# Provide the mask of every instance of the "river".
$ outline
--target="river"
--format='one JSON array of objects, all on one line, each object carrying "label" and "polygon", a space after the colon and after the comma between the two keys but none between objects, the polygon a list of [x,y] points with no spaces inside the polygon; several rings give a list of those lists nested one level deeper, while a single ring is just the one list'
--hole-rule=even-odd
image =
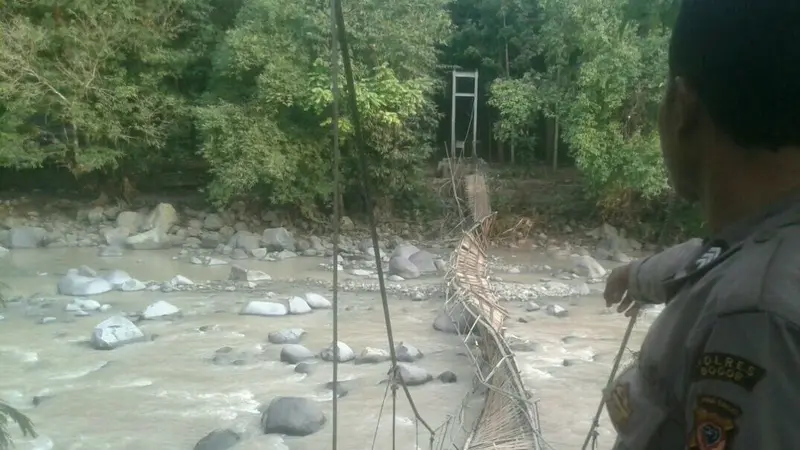
[{"label": "river", "polygon": [[[93,297],[110,309],[80,317],[64,308],[73,299],[56,294],[56,284],[69,268],[86,265],[96,270],[122,269],[138,280],[164,282],[179,274],[197,282],[226,280],[231,266],[193,266],[173,251],[139,251],[116,258],[99,258],[96,249],[16,250],[0,259],[0,280],[11,286],[11,294],[24,300],[10,303],[0,324],[0,397],[32,417],[41,436],[34,440],[21,439],[12,428],[19,450],[94,450],[191,449],[199,439],[216,428],[232,428],[243,435],[235,449],[330,449],[331,421],[320,432],[304,438],[284,438],[259,432],[259,406],[278,396],[304,396],[322,402],[330,417],[331,392],[324,385],[331,380],[331,364],[319,362],[310,375],[299,374],[278,359],[281,347],[265,340],[270,332],[299,326],[308,332],[301,343],[316,352],[331,344],[332,311],[319,309],[310,314],[275,317],[242,316],[238,313],[247,301],[264,299],[271,291],[278,300],[312,291],[331,298],[329,289],[315,281],[329,281],[330,273],[322,268],[323,258],[303,257],[278,262],[246,261],[235,263],[269,273],[273,280],[255,289],[112,292]],[[599,295],[602,285],[592,285],[587,294],[534,300],[541,306],[555,302],[569,310],[568,317],[553,317],[525,302],[510,302],[507,332],[530,342],[530,347],[516,353],[527,386],[539,402],[543,435],[556,449],[580,449],[627,323],[626,318],[606,312]],[[432,294],[413,302],[409,296],[392,294],[389,299],[395,339],[418,347],[425,355],[417,364],[435,375],[450,370],[458,377],[455,383],[430,382],[410,389],[423,419],[435,427],[458,416],[462,400],[473,390],[473,369],[458,337],[435,331],[431,325],[441,307],[442,295]],[[339,448],[349,450],[391,450],[391,397],[384,401],[387,364],[359,365],[344,363],[339,371],[349,393],[339,400]],[[371,290],[350,289],[340,295],[340,339],[358,353],[365,347],[388,348],[379,295]],[[86,343],[95,325],[110,315],[136,312],[161,299],[181,308],[182,316],[165,320],[149,320],[138,324],[152,340],[107,351],[92,350]],[[535,268],[501,276],[506,282],[536,284],[552,279],[552,271],[537,265],[544,262],[555,268],[561,263],[540,253],[497,253],[505,262]],[[413,414],[401,390],[397,399],[397,450],[427,449],[428,434],[413,420]],[[225,351],[244,354],[244,364],[214,364],[215,351],[228,347]],[[599,438],[599,449],[610,448],[614,436],[604,415]],[[630,348],[637,348],[647,327],[647,319],[635,330]],[[408,284],[436,284],[439,280],[402,282]],[[364,279],[343,273],[344,280]]]}]

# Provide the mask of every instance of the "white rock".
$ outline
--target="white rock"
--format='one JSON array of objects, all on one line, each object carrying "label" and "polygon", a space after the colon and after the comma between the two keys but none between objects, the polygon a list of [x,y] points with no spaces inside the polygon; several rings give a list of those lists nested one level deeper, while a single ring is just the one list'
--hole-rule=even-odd
[{"label": "white rock", "polygon": [[85,296],[96,295],[111,291],[113,287],[108,281],[102,278],[95,278],[79,275],[77,269],[70,269],[66,275],[60,280],[57,287],[59,294],[73,296]]},{"label": "white rock", "polygon": [[331,308],[332,305],[330,301],[323,296],[315,293],[310,292],[305,294],[305,301],[311,308],[316,309],[324,309]]},{"label": "white rock", "polygon": [[229,281],[248,281],[250,282],[267,281],[271,280],[271,276],[262,271],[256,270],[249,270],[237,265],[232,265],[229,277]]},{"label": "white rock", "polygon": [[261,301],[251,301],[243,308],[240,314],[245,315],[274,316],[282,316],[288,313],[287,307],[280,303]]},{"label": "white rock", "polygon": [[125,317],[119,316],[112,316],[97,325],[93,331],[90,341],[93,348],[100,350],[110,350],[128,344],[141,341],[145,339],[145,335],[135,324]]},{"label": "white rock", "polygon": [[306,302],[303,298],[297,297],[292,297],[288,302],[288,309],[290,314],[305,314],[309,313],[313,310]]},{"label": "white rock", "polygon": [[[339,362],[348,362],[354,360],[356,356],[355,352],[346,344],[340,341],[338,343],[338,356]],[[320,358],[324,360],[329,362],[333,361],[334,357],[334,347],[332,343],[329,347],[321,351]]]},{"label": "white rock", "polygon": [[97,311],[101,309],[102,305],[98,302],[94,300],[88,299],[78,298],[74,298],[71,303],[67,305],[67,311],[75,311],[79,310],[86,311]]},{"label": "white rock", "polygon": [[113,270],[108,273],[103,275],[103,278],[109,282],[114,288],[119,289],[121,285],[122,285],[129,280],[133,279],[128,273],[122,270]]},{"label": "white rock", "polygon": [[131,278],[120,285],[119,289],[124,292],[131,292],[140,291],[145,289],[148,287],[142,281],[135,279]]},{"label": "white rock", "polygon": [[603,277],[607,272],[605,268],[593,258],[587,255],[581,256],[573,256],[573,263],[574,265],[572,271],[576,274],[585,277],[595,279]]},{"label": "white rock", "polygon": [[173,286],[177,286],[194,285],[195,283],[191,280],[184,276],[180,275],[176,275],[176,276],[172,278],[170,282]]},{"label": "white rock", "polygon": [[550,304],[545,307],[545,312],[549,315],[562,318],[568,316],[568,311],[563,307],[559,305],[554,304]]},{"label": "white rock", "polygon": [[161,300],[163,301],[158,301],[150,305],[143,311],[142,316],[143,319],[152,319],[175,315],[179,313],[180,309],[168,302]]}]

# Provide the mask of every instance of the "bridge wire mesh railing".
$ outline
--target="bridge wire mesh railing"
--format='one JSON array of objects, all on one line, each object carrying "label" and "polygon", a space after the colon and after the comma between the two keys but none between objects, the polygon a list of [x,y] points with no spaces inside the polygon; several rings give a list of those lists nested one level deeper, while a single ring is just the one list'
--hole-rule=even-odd
[{"label": "bridge wire mesh railing", "polygon": [[[504,337],[504,321],[509,316],[489,283],[487,254],[488,237],[493,221],[485,178],[481,173],[465,175],[461,183],[470,214],[470,225],[465,225],[463,235],[452,254],[448,272],[445,277],[446,289],[445,310],[463,339],[467,353],[476,368],[473,390],[462,403],[459,413],[443,425],[444,429],[437,433],[435,449],[462,448],[466,450],[494,449],[499,450],[544,450],[553,448],[542,437],[539,421],[538,405],[525,388],[513,354]],[[476,391],[482,392],[484,400],[479,416],[470,422],[466,412]],[[467,437],[460,445],[455,445],[453,436],[463,434]]]}]

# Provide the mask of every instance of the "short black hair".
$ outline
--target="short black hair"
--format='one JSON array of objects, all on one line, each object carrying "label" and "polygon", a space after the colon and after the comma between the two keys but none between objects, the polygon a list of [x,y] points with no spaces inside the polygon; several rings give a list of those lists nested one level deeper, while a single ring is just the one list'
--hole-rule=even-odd
[{"label": "short black hair", "polygon": [[746,148],[775,150],[787,146],[800,146],[800,0],[683,0],[673,30],[669,51],[669,69],[671,79],[680,75],[695,90],[717,126],[739,145]]}]

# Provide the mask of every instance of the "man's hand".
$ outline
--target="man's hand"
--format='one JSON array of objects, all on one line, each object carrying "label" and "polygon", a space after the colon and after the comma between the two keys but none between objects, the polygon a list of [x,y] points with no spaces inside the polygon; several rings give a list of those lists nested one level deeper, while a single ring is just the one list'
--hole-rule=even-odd
[{"label": "man's hand", "polygon": [[606,301],[606,306],[611,307],[618,303],[617,312],[624,313],[626,317],[631,317],[635,315],[639,312],[640,306],[628,293],[631,265],[627,264],[612,270],[607,280],[603,296]]}]

